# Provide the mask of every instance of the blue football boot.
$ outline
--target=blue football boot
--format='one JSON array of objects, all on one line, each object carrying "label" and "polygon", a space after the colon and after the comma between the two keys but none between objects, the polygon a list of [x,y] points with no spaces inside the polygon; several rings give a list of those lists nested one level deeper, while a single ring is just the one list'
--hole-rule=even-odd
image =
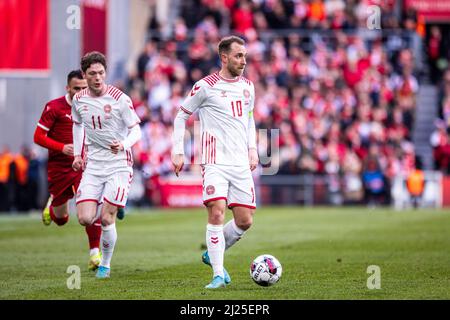
[{"label": "blue football boot", "polygon": [[110,268],[103,266],[99,266],[97,270],[96,277],[96,278],[101,279],[105,279],[110,277]]},{"label": "blue football boot", "polygon": [[[208,256],[208,251],[205,251],[202,256],[202,261],[203,263],[212,267],[210,261],[209,254]],[[226,269],[224,267],[224,280],[225,284],[229,284],[231,282],[231,278]]]},{"label": "blue football boot", "polygon": [[211,282],[211,283],[205,286],[206,289],[215,289],[219,288],[224,287],[226,286],[224,278],[223,278],[219,276],[215,276]]}]

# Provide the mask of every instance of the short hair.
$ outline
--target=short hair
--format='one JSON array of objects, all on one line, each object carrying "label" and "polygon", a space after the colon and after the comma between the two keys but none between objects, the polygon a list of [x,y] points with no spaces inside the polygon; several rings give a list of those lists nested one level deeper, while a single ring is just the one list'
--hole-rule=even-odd
[{"label": "short hair", "polygon": [[92,64],[99,63],[103,65],[106,71],[107,68],[105,56],[101,53],[97,51],[93,51],[88,53],[87,53],[82,57],[81,62],[81,68],[83,72],[87,72],[86,71]]},{"label": "short hair", "polygon": [[236,43],[235,42],[241,45],[245,45],[245,41],[241,38],[237,36],[231,35],[233,36],[228,36],[221,39],[218,45],[218,52],[220,56],[223,53],[228,53],[231,49],[231,47],[232,43]]},{"label": "short hair", "polygon": [[72,70],[67,76],[67,82],[68,86],[71,80],[71,79],[76,78],[81,80],[84,79],[83,76],[82,71],[79,69],[75,70]]}]

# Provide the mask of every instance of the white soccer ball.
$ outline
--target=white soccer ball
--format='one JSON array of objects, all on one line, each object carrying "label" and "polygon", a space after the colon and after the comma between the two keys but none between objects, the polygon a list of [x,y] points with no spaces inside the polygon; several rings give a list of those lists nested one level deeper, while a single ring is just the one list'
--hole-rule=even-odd
[{"label": "white soccer ball", "polygon": [[250,267],[250,275],[253,280],[259,285],[264,286],[270,286],[278,282],[281,277],[282,273],[282,268],[281,264],[278,259],[271,255],[267,254],[263,254],[254,259]]}]

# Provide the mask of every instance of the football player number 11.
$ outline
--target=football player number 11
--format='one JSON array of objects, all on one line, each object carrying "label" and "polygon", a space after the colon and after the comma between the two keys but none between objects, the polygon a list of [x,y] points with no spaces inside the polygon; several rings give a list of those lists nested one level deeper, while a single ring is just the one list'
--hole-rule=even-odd
[{"label": "football player number 11", "polygon": [[242,101],[240,100],[236,100],[238,101],[231,101],[231,105],[233,113],[233,117],[237,117],[235,116],[241,117],[242,115]]},{"label": "football player number 11", "polygon": [[98,129],[102,129],[101,123],[100,116],[94,117],[96,116],[92,115],[92,119],[93,127],[94,131],[96,128],[96,124],[97,122]]}]

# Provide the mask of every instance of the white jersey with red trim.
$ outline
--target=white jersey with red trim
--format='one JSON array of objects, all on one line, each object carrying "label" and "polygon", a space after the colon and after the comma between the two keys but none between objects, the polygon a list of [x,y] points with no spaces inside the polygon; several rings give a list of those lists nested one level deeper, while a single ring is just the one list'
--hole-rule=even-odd
[{"label": "white jersey with red trim", "polygon": [[88,89],[83,90],[75,95],[72,104],[72,120],[76,123],[82,123],[85,131],[85,149],[87,152],[87,170],[94,174],[109,174],[119,171],[127,171],[132,172],[132,165],[133,163],[131,149],[126,149],[115,154],[111,152],[110,145],[114,140],[118,141],[122,141],[127,137],[129,129],[141,122],[134,109],[130,98],[120,90],[112,86],[108,86],[107,91],[102,97],[93,97],[89,95]]},{"label": "white jersey with red trim", "polygon": [[233,80],[224,79],[217,72],[202,79],[195,84],[180,108],[186,113],[191,114],[198,109],[201,126],[201,147],[202,153],[201,164],[215,164],[239,166],[248,166],[249,162],[248,157],[249,118],[254,116],[251,113],[254,107],[254,102],[255,92],[253,83],[249,80],[241,76]]}]

